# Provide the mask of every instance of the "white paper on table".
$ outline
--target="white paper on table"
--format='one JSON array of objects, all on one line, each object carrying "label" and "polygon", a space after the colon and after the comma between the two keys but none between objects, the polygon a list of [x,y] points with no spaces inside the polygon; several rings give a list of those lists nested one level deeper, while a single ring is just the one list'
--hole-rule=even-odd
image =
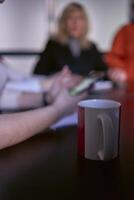
[{"label": "white paper on table", "polygon": [[99,81],[95,83],[94,86],[93,90],[95,91],[104,90],[112,89],[113,88],[113,84],[112,81]]},{"label": "white paper on table", "polygon": [[75,125],[76,125],[78,120],[77,117],[77,113],[74,113],[68,116],[63,118],[53,125],[52,124],[51,128],[54,129],[66,126]]}]

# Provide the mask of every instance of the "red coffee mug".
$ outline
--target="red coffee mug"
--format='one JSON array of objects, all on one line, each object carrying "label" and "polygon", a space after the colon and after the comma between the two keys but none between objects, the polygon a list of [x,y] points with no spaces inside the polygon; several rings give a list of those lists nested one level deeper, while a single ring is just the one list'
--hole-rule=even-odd
[{"label": "red coffee mug", "polygon": [[94,99],[90,100],[87,100],[79,102],[78,107],[78,153],[83,157],[88,159],[97,160],[110,160],[117,157],[119,153],[119,139],[120,117],[121,104],[119,102],[111,100],[101,99]]}]

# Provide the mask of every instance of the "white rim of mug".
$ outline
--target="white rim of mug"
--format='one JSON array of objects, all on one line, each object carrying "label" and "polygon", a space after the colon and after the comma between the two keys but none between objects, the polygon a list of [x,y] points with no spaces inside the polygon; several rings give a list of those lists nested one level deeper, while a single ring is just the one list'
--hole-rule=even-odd
[{"label": "white rim of mug", "polygon": [[[105,99],[89,99],[87,100],[83,100],[78,103],[78,106],[82,108],[98,109],[110,109],[117,108],[121,107],[121,103],[117,101],[113,100]],[[97,103],[103,103],[102,102],[104,103],[102,104],[107,103],[110,105],[108,107],[108,105],[106,106],[102,105],[104,106],[100,105],[102,106],[97,105]],[[93,105],[93,103],[96,103],[96,104]],[[89,104],[87,105],[84,104]]]}]

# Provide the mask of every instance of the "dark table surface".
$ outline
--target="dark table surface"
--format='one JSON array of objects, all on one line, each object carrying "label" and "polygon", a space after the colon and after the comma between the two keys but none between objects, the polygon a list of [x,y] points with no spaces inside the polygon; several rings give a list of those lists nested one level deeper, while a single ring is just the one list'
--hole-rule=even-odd
[{"label": "dark table surface", "polygon": [[128,199],[134,199],[134,94],[132,91],[118,90],[114,90],[105,92],[93,94],[89,98],[101,98],[114,99],[120,101],[122,104],[121,123],[120,140],[120,155],[117,159],[107,162],[84,160],[77,155],[77,127],[73,126],[61,128],[56,130],[49,130],[46,132],[38,135],[20,144],[0,151],[0,200],[13,199],[17,200],[26,199],[77,199]]}]

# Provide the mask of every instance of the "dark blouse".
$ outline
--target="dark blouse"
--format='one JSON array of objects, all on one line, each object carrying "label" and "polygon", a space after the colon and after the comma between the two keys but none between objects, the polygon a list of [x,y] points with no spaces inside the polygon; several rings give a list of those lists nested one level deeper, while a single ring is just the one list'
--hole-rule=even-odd
[{"label": "dark blouse", "polygon": [[34,74],[40,74],[49,75],[59,71],[63,68],[64,65],[68,65],[68,66],[72,72],[86,76],[92,70],[106,70],[107,68],[105,63],[103,62],[101,54],[94,43],[92,43],[88,49],[82,49],[80,55],[77,57],[73,56],[73,55],[68,45],[66,44],[64,45],[54,40],[49,40],[47,45],[46,47],[42,53],[40,58],[34,70]]}]

